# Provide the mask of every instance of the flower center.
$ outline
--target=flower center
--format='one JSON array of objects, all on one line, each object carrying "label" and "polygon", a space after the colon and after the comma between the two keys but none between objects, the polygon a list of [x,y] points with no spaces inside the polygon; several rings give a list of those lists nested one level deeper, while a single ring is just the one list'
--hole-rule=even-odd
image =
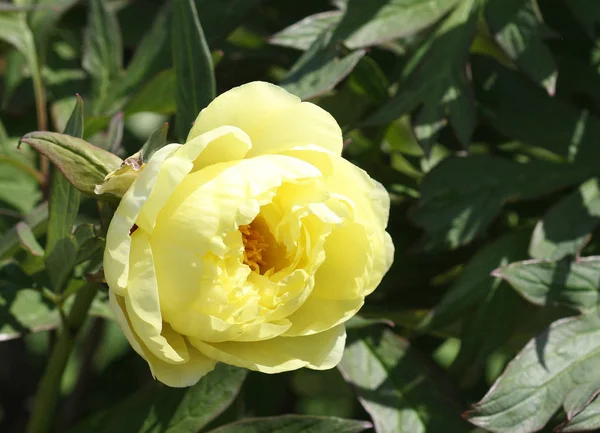
[{"label": "flower center", "polygon": [[266,270],[265,267],[267,263],[263,255],[269,246],[258,229],[251,224],[239,226],[239,230],[242,234],[242,238],[244,247],[244,263],[253,271],[261,274]]}]

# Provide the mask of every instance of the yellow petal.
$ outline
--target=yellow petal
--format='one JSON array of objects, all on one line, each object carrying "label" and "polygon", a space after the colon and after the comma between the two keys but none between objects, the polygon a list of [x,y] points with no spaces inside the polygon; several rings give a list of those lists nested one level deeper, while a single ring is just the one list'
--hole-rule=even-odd
[{"label": "yellow petal", "polygon": [[204,256],[208,251],[220,257],[224,255],[228,248],[224,241],[227,235],[236,230],[239,225],[248,224],[256,217],[262,205],[271,201],[278,187],[286,182],[297,182],[307,179],[311,181],[321,175],[315,167],[303,161],[283,155],[266,155],[259,157],[214,165],[188,175],[176,190],[159,215],[153,237]]},{"label": "yellow petal", "polygon": [[231,125],[242,129],[251,138],[253,146],[248,156],[272,153],[302,144],[312,144],[331,151],[337,155],[341,154],[343,141],[340,127],[330,114],[314,104],[300,101],[300,99],[277,86],[264,82],[253,82],[232,89],[219,96],[199,114],[188,136],[188,141],[201,134],[223,125]]},{"label": "yellow petal", "polygon": [[316,334],[328,330],[345,322],[355,315],[365,302],[362,298],[338,300],[322,299],[312,295],[306,301],[297,311],[288,317],[293,325],[281,336],[286,337],[291,337]]},{"label": "yellow petal", "polygon": [[[388,193],[380,183],[374,180],[364,171],[343,158],[315,149],[300,147],[284,152],[315,165],[325,176],[325,183],[329,191],[340,198],[345,198],[352,208],[353,226],[344,225],[335,228],[325,244],[327,258],[317,273],[314,292],[318,296],[331,299],[348,299],[369,294],[376,288],[393,261],[394,247],[389,234],[385,232],[389,216],[390,202]],[[336,278],[340,274],[344,278]]]},{"label": "yellow petal", "polygon": [[341,359],[345,342],[346,335],[344,326],[340,325],[327,331],[309,336],[295,337],[277,337],[272,339],[256,342],[237,342],[207,343],[190,337],[190,342],[205,355],[213,359],[233,365],[265,373],[276,373],[293,370],[304,367],[315,369],[329,369],[335,367]]},{"label": "yellow petal", "polygon": [[215,164],[219,162],[232,161],[243,158],[251,147],[250,139],[242,130],[229,126],[223,126],[196,137],[179,148],[176,152],[163,162],[154,187],[148,197],[137,219],[137,225],[149,233],[153,231],[158,214],[176,188],[191,171],[200,169],[208,165]]},{"label": "yellow petal", "polygon": [[163,162],[181,146],[178,144],[170,144],[157,151],[125,194],[119,205],[111,222],[108,230],[104,255],[104,271],[106,280],[110,288],[118,294],[123,294],[127,283],[129,272],[129,257],[131,241],[129,234],[146,200],[155,184],[158,173]]},{"label": "yellow petal", "polygon": [[143,358],[148,362],[151,372],[156,379],[165,384],[172,387],[184,387],[191,386],[198,382],[201,378],[213,370],[216,365],[216,361],[206,357],[192,346],[187,346],[187,350],[189,355],[189,359],[186,363],[180,364],[174,364],[168,363],[154,356],[140,341],[135,335],[133,331],[130,323],[124,312],[126,308],[124,304],[123,298],[117,295],[111,290],[109,290],[109,300],[116,319],[133,349]]},{"label": "yellow petal", "polygon": [[157,357],[165,362],[176,363],[184,363],[189,361],[189,355],[183,338],[177,332],[170,332],[168,328],[164,329],[158,294],[158,290],[152,253],[147,234],[138,228],[132,235],[131,251],[130,258],[131,262],[129,280],[124,299],[127,313],[135,333],[147,348]]}]

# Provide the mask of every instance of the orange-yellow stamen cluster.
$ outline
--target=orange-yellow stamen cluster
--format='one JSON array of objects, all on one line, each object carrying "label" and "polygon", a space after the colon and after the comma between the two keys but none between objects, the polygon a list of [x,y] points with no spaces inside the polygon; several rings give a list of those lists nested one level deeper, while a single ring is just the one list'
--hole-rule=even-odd
[{"label": "orange-yellow stamen cluster", "polygon": [[250,267],[251,270],[255,272],[262,273],[261,270],[264,271],[264,268],[267,264],[263,257],[263,253],[269,246],[259,231],[252,227],[252,225],[241,225],[238,230],[242,233],[242,237],[244,248],[244,264]]}]

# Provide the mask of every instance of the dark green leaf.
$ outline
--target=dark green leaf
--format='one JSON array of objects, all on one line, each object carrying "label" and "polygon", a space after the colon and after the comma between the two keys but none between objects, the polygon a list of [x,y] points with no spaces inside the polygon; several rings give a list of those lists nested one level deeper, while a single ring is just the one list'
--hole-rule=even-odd
[{"label": "dark green leaf", "polygon": [[201,110],[207,106],[215,97],[216,87],[211,54],[204,35],[193,0],[176,0],[171,3],[173,7],[172,26],[172,48],[173,62],[176,73],[176,85],[177,91],[176,95],[177,115],[176,122],[177,134],[180,139],[184,140],[195,119]]},{"label": "dark green leaf", "polygon": [[370,56],[364,56],[357,64],[349,78],[350,87],[361,95],[376,103],[380,103],[386,100],[389,96],[388,89],[390,84],[385,74],[377,63]]},{"label": "dark green leaf", "polygon": [[292,415],[278,416],[280,417],[247,419],[223,426],[209,432],[211,433],[319,433],[359,433],[371,427],[369,423],[362,421],[349,420],[331,417],[319,417]]},{"label": "dark green leaf", "polygon": [[29,23],[33,33],[38,51],[41,59],[40,63],[44,65],[46,57],[48,46],[50,40],[53,32],[57,24],[66,11],[76,4],[78,0],[36,0],[36,7],[29,13]]},{"label": "dark green leaf", "polygon": [[599,36],[600,16],[600,11],[597,6],[597,3],[593,0],[571,0],[564,2],[566,4],[579,21],[586,32],[594,40]]},{"label": "dark green leaf", "polygon": [[218,45],[237,27],[241,24],[245,16],[258,7],[265,0],[195,0],[195,3],[203,30],[209,47],[213,49]]},{"label": "dark green leaf", "polygon": [[217,416],[231,403],[239,391],[246,375],[246,370],[219,363],[213,372],[204,377],[194,386],[187,388],[169,388],[156,382],[148,389],[142,389],[122,403],[102,413],[93,416],[76,427],[69,433],[85,433],[90,432],[105,433],[155,433],[171,431],[179,433],[195,433]]},{"label": "dark green leaf", "polygon": [[320,34],[333,26],[338,24],[342,17],[343,12],[339,11],[328,11],[309,16],[275,34],[269,40],[270,44],[293,48],[304,51],[308,50],[312,44],[316,41]]},{"label": "dark green leaf", "polygon": [[514,263],[495,270],[494,275],[504,279],[510,284],[527,300],[538,305],[561,305],[576,309],[583,312],[593,310],[598,307],[600,294],[600,257],[580,258],[573,262],[561,261],[557,262],[533,260]]},{"label": "dark green leaf", "polygon": [[94,79],[95,113],[101,112],[103,101],[108,95],[110,82],[120,75],[122,66],[123,47],[120,28],[114,12],[108,10],[104,0],[90,0],[88,22],[85,32],[85,42],[83,58],[83,67]]},{"label": "dark green leaf", "polygon": [[122,160],[115,155],[92,145],[84,140],[57,133],[37,131],[25,135],[21,141],[30,145],[42,154],[47,156],[57,167],[70,183],[84,193],[93,194],[95,186],[102,183],[106,175],[120,167]]},{"label": "dark green leaf", "polygon": [[34,256],[44,256],[44,249],[40,245],[37,240],[31,228],[25,222],[21,221],[15,226],[17,233],[22,245]]},{"label": "dark green leaf", "polygon": [[438,371],[405,340],[401,339],[385,326],[375,325],[348,330],[348,340],[344,355],[339,368],[346,380],[353,385],[361,403],[372,417],[377,433],[386,433],[442,432],[449,433],[470,431],[469,425],[460,418],[461,404],[455,400],[455,393],[451,386]]},{"label": "dark green leaf", "polygon": [[472,423],[493,432],[530,432],[540,430],[563,404],[572,415],[584,408],[572,403],[590,401],[600,387],[600,370],[596,367],[600,361],[600,318],[595,314],[574,318],[563,319],[554,323],[542,334],[531,340],[507,368],[484,398],[465,414]]},{"label": "dark green leaf", "polygon": [[123,113],[119,112],[111,119],[107,136],[105,149],[110,151],[111,153],[118,154],[119,149],[121,149],[121,143],[123,136],[124,120]]},{"label": "dark green leaf", "polygon": [[[578,109],[561,99],[551,97],[539,87],[518,73],[509,69],[490,59],[482,56],[474,56],[472,63],[474,85],[483,116],[494,128],[504,135],[531,145],[545,149],[570,160],[580,161],[586,164],[596,159],[598,150],[596,137],[600,136],[600,121],[586,110]],[[513,95],[520,95],[516,99]],[[535,111],[529,108],[536,107]]]},{"label": "dark green leaf", "polygon": [[[110,97],[116,99],[128,96],[131,92],[137,89],[158,72],[170,66],[169,41],[169,27],[171,11],[171,7],[168,3],[156,13],[156,17],[151,27],[145,35],[130,62],[122,78],[111,83]],[[157,99],[162,98],[158,94]]]},{"label": "dark green leaf", "polygon": [[529,239],[529,231],[515,231],[507,234],[488,244],[479,250],[468,263],[458,278],[450,287],[442,299],[425,319],[420,326],[425,329],[436,329],[450,324],[464,318],[466,312],[480,305],[490,293],[499,290],[501,281],[491,276],[491,272],[501,266],[527,257],[527,243]]},{"label": "dark green leaf", "polygon": [[366,52],[362,50],[357,50],[345,56],[341,56],[333,38],[333,33],[329,31],[320,35],[310,48],[304,53],[294,66],[284,78],[281,84],[283,88],[303,99],[311,98],[322,94],[330,90],[350,73]]},{"label": "dark green leaf", "polygon": [[174,69],[169,69],[159,73],[154,77],[136,93],[126,105],[124,110],[127,115],[133,114],[139,112],[152,112],[164,114],[174,114],[176,111],[176,75]]},{"label": "dark green leaf", "polygon": [[152,133],[141,149],[142,159],[145,162],[149,161],[153,154],[167,143],[167,135],[169,127],[168,123],[164,123],[163,125]]},{"label": "dark green leaf", "polygon": [[469,47],[475,34],[478,2],[474,0],[462,1],[411,58],[404,70],[395,96],[382,106],[364,122],[368,125],[387,124],[422,104],[423,108],[417,118],[415,131],[425,151],[429,153],[448,117],[458,137],[464,145],[468,144],[475,125],[475,115],[470,84],[466,74],[465,62]]},{"label": "dark green leaf", "polygon": [[569,255],[577,255],[588,241],[591,235],[591,231],[600,223],[600,189],[597,178],[593,178],[584,183],[570,195],[555,204],[546,214],[543,219],[537,224],[532,237],[528,253],[534,258],[540,259],[559,260]]},{"label": "dark green leaf", "polygon": [[104,239],[97,237],[93,224],[81,224],[74,231],[73,236],[77,250],[76,263],[81,263],[101,253],[104,247]]},{"label": "dark green leaf", "polygon": [[490,0],[486,2],[485,13],[488,25],[497,42],[513,61],[539,85],[543,86],[550,95],[555,94],[556,82],[558,73],[556,64],[547,46],[543,43],[541,31],[542,24],[541,17],[537,4],[535,0]]},{"label": "dark green leaf", "polygon": [[[49,215],[44,260],[51,283],[55,291],[63,291],[64,287],[76,261],[76,245],[71,235],[81,200],[81,194],[55,167],[52,176],[49,199]],[[79,97],[65,128],[65,133],[77,138],[81,138],[83,134],[83,102]]]},{"label": "dark green leaf", "polygon": [[411,216],[414,222],[425,229],[428,235],[427,248],[454,248],[468,243],[484,230],[496,216],[506,201],[510,200],[529,199],[552,192],[583,180],[588,177],[590,173],[569,164],[554,164],[535,161],[525,164],[520,164],[487,155],[474,155],[467,157],[451,157],[444,160],[425,177],[421,186],[421,200]]}]

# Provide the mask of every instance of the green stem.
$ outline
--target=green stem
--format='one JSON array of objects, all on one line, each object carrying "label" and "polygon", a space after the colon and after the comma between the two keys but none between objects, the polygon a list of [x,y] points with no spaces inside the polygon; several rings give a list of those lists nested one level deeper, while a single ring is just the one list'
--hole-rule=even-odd
[{"label": "green stem", "polygon": [[61,379],[68,360],[73,348],[77,334],[86,318],[88,310],[98,290],[98,284],[88,284],[81,288],[77,293],[66,324],[61,330],[57,341],[54,347],[45,371],[39,385],[35,399],[32,416],[28,426],[27,433],[46,433],[52,430],[56,407],[59,397]]},{"label": "green stem", "polygon": [[[46,103],[46,94],[41,74],[41,69],[36,54],[36,56],[32,61],[32,66],[33,72],[32,76],[35,100],[38,131],[43,131],[47,130],[48,118]],[[44,190],[47,194],[48,187],[50,164],[48,158],[44,155],[40,155],[40,171],[44,180]]]}]

